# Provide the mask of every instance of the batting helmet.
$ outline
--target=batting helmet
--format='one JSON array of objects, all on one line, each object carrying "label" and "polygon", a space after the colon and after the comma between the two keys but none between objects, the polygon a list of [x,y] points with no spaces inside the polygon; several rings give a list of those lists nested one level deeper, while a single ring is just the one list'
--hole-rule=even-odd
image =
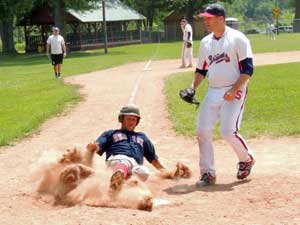
[{"label": "batting helmet", "polygon": [[123,119],[125,115],[129,115],[136,116],[138,119],[137,124],[137,126],[141,118],[140,114],[140,110],[139,109],[136,105],[132,104],[129,105],[123,106],[120,111],[119,114],[118,118],[119,122],[123,123]]}]

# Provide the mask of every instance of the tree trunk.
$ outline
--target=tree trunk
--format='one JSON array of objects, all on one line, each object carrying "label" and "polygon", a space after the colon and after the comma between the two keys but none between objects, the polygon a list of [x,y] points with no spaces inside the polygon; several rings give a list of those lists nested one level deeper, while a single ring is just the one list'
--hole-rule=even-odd
[{"label": "tree trunk", "polygon": [[150,30],[152,30],[154,18],[154,10],[150,10],[148,14],[148,15],[149,25],[148,23]]},{"label": "tree trunk", "polygon": [[191,26],[193,27],[193,21],[194,9],[194,5],[193,7],[194,2],[193,1],[189,1],[189,3],[187,5],[186,10],[186,14],[185,12],[188,21]]},{"label": "tree trunk", "polygon": [[57,4],[54,5],[54,22],[55,26],[59,27],[60,31],[60,33],[64,38],[66,33],[65,30],[65,5],[63,1],[61,0],[57,1]]},{"label": "tree trunk", "polygon": [[299,0],[295,0],[296,6],[295,13],[294,28],[293,27],[294,31],[295,32],[300,32],[300,2]]},{"label": "tree trunk", "polygon": [[8,19],[5,21],[0,21],[0,34],[2,42],[2,52],[8,54],[13,54],[17,53],[16,49],[15,49],[13,33],[13,19]]}]

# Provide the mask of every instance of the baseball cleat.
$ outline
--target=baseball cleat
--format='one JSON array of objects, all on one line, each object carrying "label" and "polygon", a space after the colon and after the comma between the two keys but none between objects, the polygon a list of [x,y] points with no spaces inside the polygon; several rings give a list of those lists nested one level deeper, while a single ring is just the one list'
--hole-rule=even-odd
[{"label": "baseball cleat", "polygon": [[249,176],[252,168],[255,163],[255,160],[253,159],[249,160],[251,161],[245,162],[239,162],[238,164],[237,179],[244,179]]},{"label": "baseball cleat", "polygon": [[196,187],[206,187],[204,186],[214,185],[216,181],[216,177],[211,175],[209,172],[207,173],[205,173],[202,175],[200,180],[196,182]]},{"label": "baseball cleat", "polygon": [[114,191],[119,192],[121,189],[123,183],[125,179],[125,175],[123,171],[119,170],[115,172],[114,172],[112,176],[111,177],[110,184],[110,188]]}]

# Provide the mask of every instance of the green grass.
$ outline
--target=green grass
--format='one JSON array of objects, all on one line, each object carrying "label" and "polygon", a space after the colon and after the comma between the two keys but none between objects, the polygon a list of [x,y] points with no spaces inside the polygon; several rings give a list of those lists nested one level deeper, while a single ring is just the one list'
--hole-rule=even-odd
[{"label": "green grass", "polygon": [[65,85],[61,82],[39,74],[30,74],[28,75],[24,74],[12,75],[8,74],[0,76],[0,100],[1,98],[0,107],[0,145],[6,145],[14,139],[23,137],[30,133],[34,129],[38,128],[41,123],[51,116],[56,114],[62,111],[68,103],[73,103],[79,100],[79,97],[76,86]]},{"label": "green grass", "polygon": [[[73,103],[79,100],[80,97],[77,91],[77,87],[66,85],[54,79],[53,71],[48,58],[44,55],[28,55],[21,54],[13,56],[0,55],[0,142],[0,146],[9,144],[14,140],[25,136],[37,128],[43,122],[51,116],[56,115],[64,109],[68,103]],[[63,66],[63,76],[68,76],[112,67],[124,64],[130,62],[152,59],[171,58],[175,58],[179,57],[180,53],[176,47],[180,48],[181,42],[176,43],[167,43],[159,45],[160,51],[158,51],[157,44],[139,45],[135,45],[109,49],[109,55],[103,54],[103,50],[92,51],[71,53],[65,60]]]},{"label": "green grass", "polygon": [[[293,63],[277,65],[255,67],[255,73],[251,79],[249,86],[249,93],[247,98],[246,105],[241,128],[241,132],[246,138],[264,135],[277,137],[278,136],[283,136],[296,135],[300,134],[300,83],[300,63]],[[174,123],[175,130],[179,133],[184,135],[191,136],[195,136],[195,127],[198,110],[195,106],[186,103],[179,99],[178,94],[179,90],[190,85],[193,76],[192,73],[180,73],[168,77],[166,83],[165,92],[167,96],[168,107],[171,119]],[[196,98],[202,100],[207,89],[207,80],[198,88]],[[219,125],[214,131],[214,138],[219,138]]]},{"label": "green grass", "polygon": [[[0,146],[9,144],[15,139],[23,137],[35,129],[48,118],[61,112],[68,103],[74,103],[80,99],[76,87],[68,85],[55,81],[52,69],[48,59],[45,55],[27,55],[21,54],[13,56],[0,55]],[[63,76],[67,76],[99,70],[117,66],[131,62],[138,61],[180,58],[181,42],[170,43],[135,45],[113,48],[109,48],[109,54],[105,55],[102,50],[70,53],[64,62],[63,69]],[[280,34],[276,42],[269,41],[265,35],[253,35],[249,36],[253,46],[254,52],[296,50],[300,50],[300,34]],[[197,57],[200,40],[195,40],[194,45],[194,56]],[[22,42],[17,45],[18,50],[23,49]]]},{"label": "green grass", "polygon": [[276,41],[271,41],[265,34],[249,35],[248,38],[250,39],[254,53],[271,52],[291,51],[300,50],[300,33],[295,33],[291,34],[287,33],[283,33],[276,36]]}]

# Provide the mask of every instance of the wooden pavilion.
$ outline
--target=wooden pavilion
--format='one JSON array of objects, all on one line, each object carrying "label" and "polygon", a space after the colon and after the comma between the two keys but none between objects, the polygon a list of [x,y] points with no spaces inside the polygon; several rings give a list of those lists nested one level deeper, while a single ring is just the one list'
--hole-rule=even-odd
[{"label": "wooden pavilion", "polygon": [[[96,9],[84,11],[66,10],[64,17],[66,25],[65,30],[66,36],[65,38],[68,50],[82,50],[100,48],[104,46],[103,18],[102,11],[102,5],[99,3]],[[145,17],[118,0],[106,0],[106,14],[108,42],[108,46],[116,46],[137,43],[141,43],[141,31],[142,21],[146,19]],[[53,9],[46,5],[34,9],[21,20],[18,25],[24,27],[26,52],[44,52],[46,47],[46,43],[48,36],[53,33],[51,29],[54,23]]]}]

